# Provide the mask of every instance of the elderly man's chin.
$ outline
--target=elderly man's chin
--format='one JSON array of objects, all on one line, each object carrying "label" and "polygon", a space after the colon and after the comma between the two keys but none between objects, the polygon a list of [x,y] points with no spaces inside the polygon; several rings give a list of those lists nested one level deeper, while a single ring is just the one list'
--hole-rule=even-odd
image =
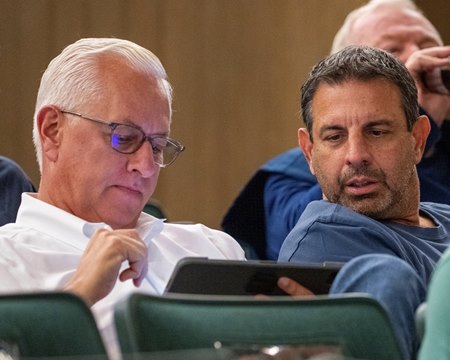
[{"label": "elderly man's chin", "polygon": [[110,210],[106,212],[103,217],[103,222],[109,225],[114,229],[127,229],[134,228],[140,215],[142,208],[126,208],[121,211]]},{"label": "elderly man's chin", "polygon": [[132,200],[123,198],[121,202],[120,199],[114,199],[114,201],[106,202],[103,204],[101,212],[102,214],[102,222],[106,223],[115,229],[124,228],[131,228],[135,227],[137,220],[143,209],[145,205],[145,199],[141,198],[138,202],[137,198]]}]

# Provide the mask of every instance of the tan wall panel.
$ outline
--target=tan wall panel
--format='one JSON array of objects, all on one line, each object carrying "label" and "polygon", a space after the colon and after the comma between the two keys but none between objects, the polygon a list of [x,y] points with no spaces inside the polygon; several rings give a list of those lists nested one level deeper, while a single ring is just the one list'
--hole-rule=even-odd
[{"label": "tan wall panel", "polygon": [[450,1],[446,0],[417,0],[416,3],[423,11],[425,14],[431,21],[438,30],[443,38],[444,44],[450,45],[450,27],[449,23],[450,13]]},{"label": "tan wall panel", "polygon": [[[307,6],[300,6],[298,1],[196,1],[197,7],[188,6],[189,2],[168,1],[169,12],[173,14],[167,25],[171,30],[167,38],[166,65],[175,88],[175,99],[174,134],[179,135],[187,145],[187,150],[182,159],[176,166],[163,172],[156,197],[166,199],[166,203],[175,203],[181,199],[185,200],[184,206],[177,213],[173,207],[168,209],[177,221],[194,213],[195,219],[218,227],[221,218],[240,188],[260,164],[277,153],[296,145],[296,131],[300,123],[298,115],[298,95],[301,82],[311,65],[319,58],[327,54],[333,34],[346,14],[346,9],[337,9],[333,1],[329,1],[325,11],[330,16],[335,17],[341,13],[337,23],[322,19],[324,11],[319,2],[301,2]],[[178,178],[182,183],[174,188]],[[310,31],[318,26],[321,31]],[[202,191],[189,191],[196,188]]]},{"label": "tan wall panel", "polygon": [[[328,53],[332,39],[348,11],[362,4],[363,0],[62,0],[0,0],[0,74],[0,107],[2,115],[0,137],[0,153],[19,161],[37,184],[39,178],[31,141],[32,116],[39,78],[48,63],[63,47],[81,37],[99,36],[128,38],[152,50],[164,63],[175,91],[173,136],[186,144],[187,150],[172,167],[162,170],[159,186],[155,195],[166,207],[172,220],[199,221],[218,228],[222,216],[239,190],[259,165],[274,155],[296,145],[296,131],[300,124],[298,113],[298,98],[300,85],[312,65]],[[448,18],[450,3],[446,0],[419,1],[449,44]]]}]

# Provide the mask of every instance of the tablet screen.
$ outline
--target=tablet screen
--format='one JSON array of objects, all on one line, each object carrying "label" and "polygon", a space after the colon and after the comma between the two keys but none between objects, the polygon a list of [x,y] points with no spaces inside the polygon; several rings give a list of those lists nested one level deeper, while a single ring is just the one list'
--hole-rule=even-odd
[{"label": "tablet screen", "polygon": [[342,265],[341,263],[281,263],[273,261],[259,261],[251,260],[247,261],[233,260],[214,260],[203,258],[185,258],[179,261],[166,288],[165,293],[203,294],[208,295],[254,295],[258,294],[275,295],[288,295],[276,286],[278,278],[284,276],[291,278],[307,288],[315,294],[327,294],[335,277]]}]

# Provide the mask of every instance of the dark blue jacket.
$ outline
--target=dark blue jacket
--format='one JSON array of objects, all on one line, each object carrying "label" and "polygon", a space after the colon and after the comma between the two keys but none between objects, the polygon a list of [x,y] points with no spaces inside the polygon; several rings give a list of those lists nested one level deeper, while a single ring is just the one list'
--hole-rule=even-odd
[{"label": "dark blue jacket", "polygon": [[22,192],[34,192],[36,191],[28,176],[25,173],[15,162],[5,157],[0,156],[0,226],[1,226],[7,223],[15,222],[18,209],[21,202],[21,196]]}]

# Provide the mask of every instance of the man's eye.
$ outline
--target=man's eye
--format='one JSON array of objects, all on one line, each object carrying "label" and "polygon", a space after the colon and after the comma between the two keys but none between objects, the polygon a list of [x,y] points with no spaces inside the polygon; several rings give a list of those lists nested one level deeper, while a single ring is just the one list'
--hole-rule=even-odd
[{"label": "man's eye", "polygon": [[332,142],[337,142],[341,140],[342,138],[343,137],[339,134],[332,134],[334,135],[329,135],[325,137],[325,141]]},{"label": "man's eye", "polygon": [[136,137],[127,135],[114,134],[112,138],[112,142],[113,146],[116,146],[129,144],[134,142],[135,140],[136,142]]},{"label": "man's eye", "polygon": [[159,154],[163,152],[167,146],[167,140],[163,138],[155,138],[151,140],[152,145],[152,149],[154,154]]},{"label": "man's eye", "polygon": [[119,142],[122,143],[127,143],[131,142],[135,140],[135,137],[131,136],[119,136],[118,139]]},{"label": "man's eye", "polygon": [[380,137],[386,134],[387,132],[384,130],[377,130],[375,129],[370,131],[370,134],[376,137]]},{"label": "man's eye", "polygon": [[387,44],[381,44],[380,48],[397,57],[402,53],[403,49],[398,43],[389,43]]},{"label": "man's eye", "polygon": [[163,148],[159,146],[154,146],[153,144],[152,149],[153,153],[155,154],[159,154],[163,152]]}]

